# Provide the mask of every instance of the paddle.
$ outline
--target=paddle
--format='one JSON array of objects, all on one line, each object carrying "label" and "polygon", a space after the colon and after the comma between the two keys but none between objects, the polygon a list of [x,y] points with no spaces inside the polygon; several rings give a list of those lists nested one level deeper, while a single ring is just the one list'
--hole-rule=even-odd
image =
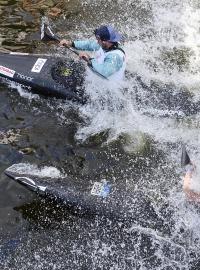
[{"label": "paddle", "polygon": [[[9,171],[9,168],[7,168],[4,172],[7,176],[17,182],[21,185],[24,186],[31,191],[35,192],[39,195],[45,197],[56,200],[57,201],[63,202],[66,200],[64,192],[62,190],[58,190],[53,188],[44,186],[42,185],[38,185],[34,180],[29,177],[25,176],[16,176],[13,172]],[[69,193],[71,192],[70,190]]]},{"label": "paddle", "polygon": [[[46,41],[55,41],[60,42],[61,40],[58,35],[56,35],[53,31],[47,18],[45,17],[42,18],[41,29],[41,40]],[[108,78],[104,76],[100,73],[98,71],[94,70],[92,66],[91,59],[83,58],[82,59],[87,62],[89,68],[95,73],[99,76],[107,80],[108,80]],[[64,45],[64,47],[65,47],[72,52],[78,56],[79,56],[79,52],[74,49],[71,47]]]},{"label": "paddle", "polygon": [[182,147],[181,162],[181,166],[183,167],[189,164],[191,164],[191,161],[189,156],[186,150],[186,148],[184,144]]},{"label": "paddle", "polygon": [[[61,39],[55,34],[54,33],[52,29],[49,24],[46,23],[46,22],[42,20],[41,29],[41,40],[46,41],[55,41],[60,42]],[[79,53],[74,49],[65,45],[65,47],[77,55],[79,55]],[[87,62],[89,62],[89,60],[83,59]]]},{"label": "paddle", "polygon": [[46,187],[37,185],[35,182],[35,181],[28,177],[24,176],[16,176],[10,172],[6,170],[4,171],[5,175],[6,175],[20,184],[27,187],[29,190],[34,191],[38,191],[38,193],[41,192],[43,193],[45,191]]}]

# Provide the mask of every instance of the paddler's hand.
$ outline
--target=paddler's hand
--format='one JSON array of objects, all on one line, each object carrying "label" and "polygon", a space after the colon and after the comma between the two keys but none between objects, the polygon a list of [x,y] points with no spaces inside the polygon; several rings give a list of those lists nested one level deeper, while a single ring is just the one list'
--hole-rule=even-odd
[{"label": "paddler's hand", "polygon": [[62,39],[59,44],[60,46],[71,47],[72,47],[72,41],[64,39]]},{"label": "paddler's hand", "polygon": [[90,56],[86,53],[84,52],[80,52],[79,54],[79,58],[83,59],[88,62],[90,61]]}]

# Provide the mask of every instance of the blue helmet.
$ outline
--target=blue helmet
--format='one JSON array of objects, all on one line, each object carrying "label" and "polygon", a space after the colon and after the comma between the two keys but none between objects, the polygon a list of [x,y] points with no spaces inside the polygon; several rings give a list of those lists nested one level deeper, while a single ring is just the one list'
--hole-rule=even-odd
[{"label": "blue helmet", "polygon": [[122,35],[117,32],[112,26],[101,26],[94,31],[95,36],[99,37],[101,40],[105,41],[114,42],[112,43],[118,42],[122,39]]}]

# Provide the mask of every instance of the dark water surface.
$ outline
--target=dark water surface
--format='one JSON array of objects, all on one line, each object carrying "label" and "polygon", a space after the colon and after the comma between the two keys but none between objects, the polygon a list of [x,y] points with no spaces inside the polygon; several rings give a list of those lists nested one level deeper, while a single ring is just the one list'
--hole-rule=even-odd
[{"label": "dark water surface", "polygon": [[[198,110],[186,110],[192,104],[185,102],[195,93],[188,91],[183,96],[184,106],[175,94],[190,89],[198,88],[198,79],[193,80],[195,86],[188,83],[187,76],[198,75],[198,66],[195,71],[190,64],[188,50],[195,50],[190,44],[183,40],[184,27],[176,22],[171,12],[178,17],[183,14],[187,17],[186,7],[200,11],[194,3],[177,3],[178,7],[167,1],[112,1],[87,1],[83,3],[70,1],[63,6],[62,15],[55,22],[63,35],[68,35],[73,38],[85,35],[90,36],[92,30],[100,23],[115,22],[127,38],[128,71],[133,74],[137,72],[148,87],[144,87],[131,76],[126,94],[100,103],[94,88],[91,92],[91,104],[87,104],[82,107],[67,101],[58,100],[32,95],[19,87],[12,88],[5,84],[0,84],[0,242],[0,269],[152,269],[170,270],[175,269],[199,269],[200,225],[198,210],[186,205],[182,191],[181,171],[179,163],[181,146],[182,141],[188,143],[193,154],[199,155],[198,148]],[[128,221],[123,223],[109,220],[103,217],[86,216],[74,214],[61,206],[40,198],[6,177],[3,172],[6,168],[15,163],[28,163],[43,166],[53,166],[66,173],[81,183],[90,179],[110,179],[132,191],[139,190],[151,200],[156,216],[151,223],[141,212],[141,219]],[[41,8],[40,1],[0,1],[1,23],[0,39],[4,48],[12,50],[24,51],[51,52],[56,50],[54,45],[39,44],[38,37],[40,12],[48,11],[54,5],[46,2],[47,6]],[[163,90],[175,97],[159,103],[159,99],[165,97]],[[169,31],[171,36],[178,49],[174,51],[169,40]],[[169,30],[167,18],[171,19],[173,27]],[[190,48],[179,48],[180,41]],[[182,55],[182,61],[177,61],[177,54]],[[198,92],[194,104],[198,108]],[[131,103],[135,96],[137,92],[136,103]],[[162,33],[158,33],[158,26],[161,26]],[[148,96],[150,88],[154,96]],[[161,10],[165,19],[160,18]],[[99,87],[98,91],[103,91],[103,87]],[[124,108],[119,112],[116,108]],[[92,19],[98,14],[98,18]]]}]

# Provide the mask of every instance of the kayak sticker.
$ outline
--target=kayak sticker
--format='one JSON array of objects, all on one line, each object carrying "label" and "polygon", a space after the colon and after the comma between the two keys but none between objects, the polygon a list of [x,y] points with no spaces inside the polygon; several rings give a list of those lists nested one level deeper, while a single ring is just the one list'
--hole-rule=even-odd
[{"label": "kayak sticker", "polygon": [[15,71],[3,66],[0,66],[0,74],[13,78],[15,73]]},{"label": "kayak sticker", "polygon": [[30,82],[34,80],[33,79],[32,77],[29,77],[20,73],[17,73],[17,77],[18,77],[23,80],[30,81]]},{"label": "kayak sticker", "polygon": [[41,73],[40,72],[41,70],[47,60],[48,59],[38,58],[33,67],[32,68],[31,72]]},{"label": "kayak sticker", "polygon": [[92,195],[96,195],[101,197],[105,197],[104,198],[108,196],[110,192],[111,188],[109,184],[106,182],[95,182],[93,185],[91,192]]}]

